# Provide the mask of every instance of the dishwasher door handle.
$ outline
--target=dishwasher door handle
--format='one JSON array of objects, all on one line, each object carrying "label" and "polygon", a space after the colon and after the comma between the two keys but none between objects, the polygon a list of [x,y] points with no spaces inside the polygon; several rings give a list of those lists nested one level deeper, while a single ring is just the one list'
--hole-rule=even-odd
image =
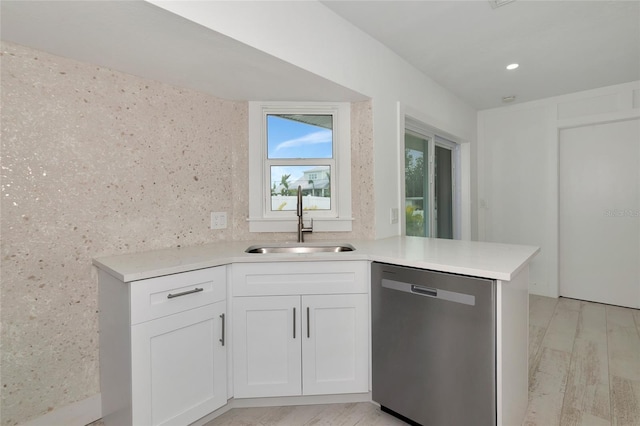
[{"label": "dishwasher door handle", "polygon": [[475,296],[446,290],[433,288],[405,282],[401,281],[387,279],[383,278],[381,281],[382,287],[394,290],[405,292],[410,294],[422,296],[464,304],[472,306],[475,306]]},{"label": "dishwasher door handle", "polygon": [[417,285],[411,285],[411,292],[414,293],[419,293],[417,294],[433,297],[438,297],[438,291],[437,289],[425,287]]}]

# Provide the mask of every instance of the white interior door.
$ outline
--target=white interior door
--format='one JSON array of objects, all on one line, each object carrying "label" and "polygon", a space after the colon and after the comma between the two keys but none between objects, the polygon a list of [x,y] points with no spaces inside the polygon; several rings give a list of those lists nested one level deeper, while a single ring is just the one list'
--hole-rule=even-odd
[{"label": "white interior door", "polygon": [[559,205],[560,224],[559,235],[560,242],[559,263],[560,294],[567,297],[638,308],[640,303],[640,119],[561,130],[560,136]]}]

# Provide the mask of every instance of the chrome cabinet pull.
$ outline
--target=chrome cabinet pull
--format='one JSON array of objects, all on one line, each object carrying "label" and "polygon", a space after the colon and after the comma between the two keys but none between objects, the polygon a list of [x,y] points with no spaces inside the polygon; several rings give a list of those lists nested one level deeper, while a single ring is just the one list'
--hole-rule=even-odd
[{"label": "chrome cabinet pull", "polygon": [[294,306],[293,311],[293,337],[295,340],[296,336],[296,309]]},{"label": "chrome cabinet pull", "polygon": [[222,321],[222,331],[221,338],[218,340],[220,341],[222,346],[225,346],[225,315],[224,313],[220,315],[220,317]]},{"label": "chrome cabinet pull", "polygon": [[171,293],[167,295],[167,298],[170,299],[178,297],[183,296],[194,293],[201,292],[205,289],[202,288],[195,288],[195,289],[182,292],[178,293],[172,294]]},{"label": "chrome cabinet pull", "polygon": [[306,308],[307,314],[307,338],[310,338],[310,308],[308,307]]}]

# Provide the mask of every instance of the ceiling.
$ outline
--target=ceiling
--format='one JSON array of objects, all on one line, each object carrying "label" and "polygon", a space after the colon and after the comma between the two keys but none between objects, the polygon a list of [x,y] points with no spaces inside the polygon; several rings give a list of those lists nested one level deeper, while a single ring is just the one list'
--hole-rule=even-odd
[{"label": "ceiling", "polygon": [[326,101],[359,101],[367,97],[279,59],[143,1],[92,1],[86,0],[64,1],[2,0],[0,32],[2,39],[61,56],[98,65],[182,87],[190,88],[226,99],[237,100],[265,100],[284,101],[303,100]]},{"label": "ceiling", "polygon": [[[322,1],[326,6],[388,47],[424,73],[479,110],[503,105],[502,97],[516,96],[516,102],[528,101],[621,83],[640,80],[640,1],[554,1],[518,0],[494,9],[487,0],[464,1]],[[513,62],[521,66],[513,71],[507,71],[505,67]]]},{"label": "ceiling", "polygon": [[[464,1],[351,1],[329,0],[321,3],[393,50],[407,61],[478,110],[504,105],[501,97],[514,95],[521,102],[632,81],[640,80],[640,1],[558,1],[518,0],[495,9],[486,0]],[[365,96],[142,1],[21,1],[1,0],[1,38],[59,55],[231,99],[308,100],[362,100]],[[516,71],[507,71],[504,67],[514,61],[521,65]]]}]

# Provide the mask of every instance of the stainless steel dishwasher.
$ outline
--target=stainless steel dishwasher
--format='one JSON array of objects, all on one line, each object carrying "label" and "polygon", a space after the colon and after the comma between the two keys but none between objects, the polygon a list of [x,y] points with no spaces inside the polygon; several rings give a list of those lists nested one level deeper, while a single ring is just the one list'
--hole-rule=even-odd
[{"label": "stainless steel dishwasher", "polygon": [[485,279],[438,272],[374,262],[372,266],[372,399],[381,405],[383,410],[414,424],[445,426],[496,425],[496,394],[495,281]]}]

